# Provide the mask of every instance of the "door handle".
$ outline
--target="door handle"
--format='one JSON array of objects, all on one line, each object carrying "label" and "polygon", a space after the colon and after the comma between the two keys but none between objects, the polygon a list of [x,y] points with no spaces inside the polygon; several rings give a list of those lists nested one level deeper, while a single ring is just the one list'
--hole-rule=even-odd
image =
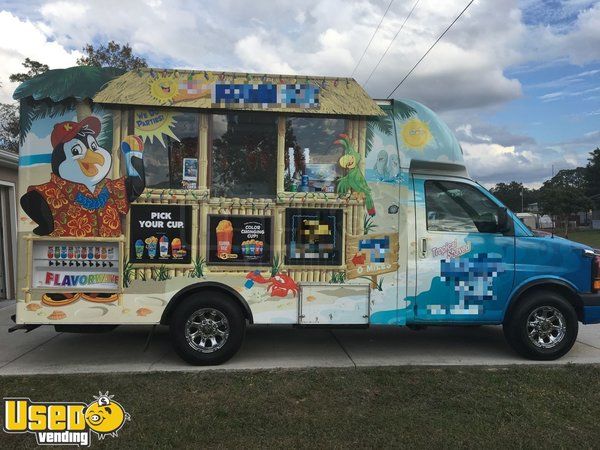
[{"label": "door handle", "polygon": [[424,258],[427,256],[427,238],[422,238],[421,241],[421,257]]}]

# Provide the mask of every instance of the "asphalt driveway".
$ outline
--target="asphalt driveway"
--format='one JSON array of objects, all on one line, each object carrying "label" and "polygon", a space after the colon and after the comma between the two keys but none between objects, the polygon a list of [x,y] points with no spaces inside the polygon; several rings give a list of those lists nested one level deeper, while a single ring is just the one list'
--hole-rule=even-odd
[{"label": "asphalt driveway", "polygon": [[[375,327],[365,330],[349,329],[345,330],[301,329],[288,326],[252,326],[248,328],[243,348],[228,363],[215,367],[192,367],[180,360],[171,348],[167,327],[157,327],[146,350],[145,346],[151,326],[122,326],[109,333],[89,334],[57,333],[53,327],[41,327],[29,333],[19,331],[9,334],[6,330],[13,324],[10,319],[15,309],[14,302],[1,302],[0,310],[0,333],[4,333],[0,341],[0,375],[102,372],[158,371],[231,370],[285,368],[377,366],[412,365],[477,365],[544,364],[525,360],[513,353],[504,340],[501,328],[496,326],[468,327],[430,327],[421,331],[412,331],[404,327]],[[579,338],[570,353],[552,364],[583,363],[600,363],[600,325],[580,326]]]}]

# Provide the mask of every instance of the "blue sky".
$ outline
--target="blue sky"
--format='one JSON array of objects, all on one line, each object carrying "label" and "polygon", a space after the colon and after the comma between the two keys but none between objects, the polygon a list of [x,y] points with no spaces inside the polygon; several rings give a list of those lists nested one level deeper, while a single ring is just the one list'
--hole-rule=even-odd
[{"label": "blue sky", "polygon": [[[588,153],[600,144],[600,2],[585,0],[546,1],[536,0],[477,0],[395,94],[396,98],[414,98],[439,112],[460,139],[472,176],[487,185],[515,179],[536,187],[555,170],[585,164]],[[240,0],[203,1],[181,0],[0,0],[0,101],[9,101],[15,86],[8,82],[8,75],[20,70],[20,62],[27,56],[56,68],[74,65],[85,42],[98,43],[112,39],[129,43],[154,66],[261,72],[349,76],[388,5],[390,0],[306,0],[302,2],[258,0],[247,2]],[[373,97],[385,97],[463,7],[467,0],[421,0],[366,88]],[[414,0],[395,0],[354,76],[363,83],[412,8]]]}]

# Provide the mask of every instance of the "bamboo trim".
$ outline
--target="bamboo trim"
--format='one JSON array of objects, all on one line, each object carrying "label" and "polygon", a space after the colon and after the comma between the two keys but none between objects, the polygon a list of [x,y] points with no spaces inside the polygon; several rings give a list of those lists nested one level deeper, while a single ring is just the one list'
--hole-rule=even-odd
[{"label": "bamboo trim", "polygon": [[115,154],[119,155],[118,157],[113,157],[112,178],[116,179],[120,177],[120,151],[121,133],[122,112],[119,110],[112,110],[113,132],[113,141],[112,145],[113,155]]},{"label": "bamboo trim", "polygon": [[208,258],[208,250],[207,245],[208,235],[207,231],[208,209],[208,205],[205,203],[201,203],[199,211],[200,211],[199,224],[198,228],[199,238],[198,250],[197,250],[199,257],[204,258],[206,261]]},{"label": "bamboo trim", "polygon": [[65,241],[69,242],[73,241],[90,242],[118,242],[125,241],[125,237],[122,233],[119,237],[84,237],[62,236],[41,236],[27,235],[23,237],[24,240],[39,241]]},{"label": "bamboo trim", "polygon": [[198,253],[197,255],[198,250],[199,228],[199,206],[195,203],[192,207],[192,239],[190,251],[192,264],[193,265],[194,259],[198,258]]},{"label": "bamboo trim", "polygon": [[278,129],[277,152],[277,174],[276,191],[278,194],[285,191],[284,183],[285,165],[285,116],[280,115],[278,119]]},{"label": "bamboo trim", "polygon": [[199,190],[206,190],[208,187],[208,166],[209,144],[208,140],[209,126],[209,116],[206,114],[200,114],[199,133],[199,163],[198,186]]},{"label": "bamboo trim", "polygon": [[[26,239],[26,261],[27,265],[26,272],[26,288],[24,289],[25,295],[25,303],[29,303],[31,300],[32,277],[33,267],[32,249],[33,247],[33,239]],[[30,235],[25,237],[27,238],[32,236]]]}]

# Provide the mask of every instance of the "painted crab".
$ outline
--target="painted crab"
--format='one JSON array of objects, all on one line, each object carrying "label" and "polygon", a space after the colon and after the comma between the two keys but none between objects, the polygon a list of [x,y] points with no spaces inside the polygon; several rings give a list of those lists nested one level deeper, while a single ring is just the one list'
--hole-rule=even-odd
[{"label": "painted crab", "polygon": [[295,281],[289,276],[285,274],[279,273],[269,278],[264,278],[259,271],[251,271],[246,276],[247,280],[245,286],[247,288],[251,288],[255,282],[262,284],[268,284],[267,288],[267,292],[269,292],[272,297],[286,297],[290,292],[295,295],[298,293],[298,287]]}]

